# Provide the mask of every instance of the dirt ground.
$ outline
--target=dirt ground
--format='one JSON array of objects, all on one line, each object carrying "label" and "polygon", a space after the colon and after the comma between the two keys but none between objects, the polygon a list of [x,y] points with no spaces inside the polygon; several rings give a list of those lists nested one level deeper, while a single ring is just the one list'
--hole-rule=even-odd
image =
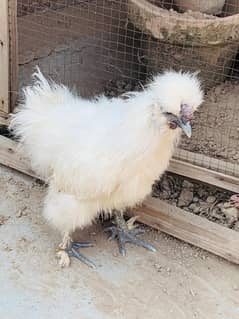
[{"label": "dirt ground", "polygon": [[94,241],[96,247],[85,250],[85,254],[97,263],[97,269],[93,270],[73,259],[70,269],[60,269],[55,258],[55,249],[60,240],[60,236],[47,225],[41,215],[42,201],[46,191],[45,187],[33,180],[0,166],[0,283],[0,319],[53,318],[108,319],[142,319],[146,318],[183,319],[195,318],[206,319],[237,319],[239,315],[239,274],[238,267],[197,248],[191,246],[166,235],[146,228],[145,238],[155,245],[159,249],[157,253],[146,252],[141,248],[129,246],[127,256],[123,258],[118,253],[116,243],[108,242],[100,224],[93,226],[76,236],[82,239]]}]

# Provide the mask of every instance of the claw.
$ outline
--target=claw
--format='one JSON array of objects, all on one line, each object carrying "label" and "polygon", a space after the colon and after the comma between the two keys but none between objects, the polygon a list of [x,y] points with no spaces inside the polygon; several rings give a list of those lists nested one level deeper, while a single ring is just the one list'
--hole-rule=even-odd
[{"label": "claw", "polygon": [[144,234],[145,232],[145,230],[140,228],[136,228],[132,229],[130,233],[131,233],[131,235],[135,236]]},{"label": "claw", "polygon": [[111,232],[111,234],[108,238],[109,242],[110,241],[116,238],[117,236],[117,232],[115,230],[116,226],[110,226],[112,227],[108,227],[104,229],[104,232]]},{"label": "claw", "polygon": [[90,242],[73,242],[72,245],[73,247],[78,248],[83,248],[94,247],[94,244]]},{"label": "claw", "polygon": [[[131,243],[135,245],[143,247],[148,250],[154,252],[156,252],[156,248],[152,245],[148,243],[143,240],[138,239],[136,236],[144,233],[144,230],[136,227],[133,222],[137,219],[133,217],[133,221],[131,218],[129,225],[127,222],[125,223],[126,227],[124,228],[120,227],[119,225],[107,227],[104,231],[107,232],[111,232],[111,234],[109,238],[109,240],[116,239],[117,237],[119,247],[119,251],[121,255],[125,256],[126,254],[126,243]],[[122,224],[122,219],[121,222]]]},{"label": "claw", "polygon": [[92,243],[88,242],[79,242],[81,243],[75,242],[71,242],[66,249],[60,248],[59,252],[57,253],[59,258],[60,258],[60,264],[62,267],[69,266],[70,262],[70,258],[68,257],[74,257],[76,258],[88,266],[94,269],[96,268],[96,265],[90,260],[82,254],[79,251],[80,248],[86,248],[95,246]]},{"label": "claw", "polygon": [[133,236],[130,234],[128,234],[129,239],[125,242],[131,242],[135,244],[136,245],[143,247],[148,250],[154,252],[156,252],[157,251],[155,247],[152,245],[148,243],[143,240],[138,239]]},{"label": "claw", "polygon": [[96,268],[96,265],[90,260],[82,254],[76,249],[88,247],[90,247],[94,246],[90,243],[73,243],[69,251],[68,252],[70,255],[78,259],[82,262],[89,266],[90,267],[94,269]]}]

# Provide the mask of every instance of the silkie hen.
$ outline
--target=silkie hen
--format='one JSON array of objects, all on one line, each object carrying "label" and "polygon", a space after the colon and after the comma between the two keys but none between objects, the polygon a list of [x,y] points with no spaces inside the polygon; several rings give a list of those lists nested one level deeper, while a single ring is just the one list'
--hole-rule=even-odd
[{"label": "silkie hen", "polygon": [[130,92],[123,97],[111,98],[100,96],[91,100],[87,100],[73,93],[66,87],[46,80],[39,69],[34,75],[35,81],[33,85],[25,88],[23,102],[12,116],[10,128],[19,139],[23,146],[25,152],[31,160],[32,167],[49,185],[48,192],[45,200],[43,213],[48,222],[62,233],[63,240],[59,247],[58,254],[61,266],[68,266],[70,262],[70,256],[74,256],[91,266],[95,265],[80,253],[80,247],[89,247],[91,243],[73,243],[71,236],[75,229],[81,229],[91,224],[101,211],[115,214],[116,220],[116,225],[109,228],[113,237],[118,239],[121,253],[125,255],[125,242],[131,242],[154,251],[153,246],[135,237],[141,232],[138,228],[130,227],[124,220],[122,214],[128,208],[140,203],[151,191],[152,184],[167,168],[175,147],[182,131],[191,137],[191,127],[190,123],[193,113],[203,101],[203,94],[200,83],[195,74],[169,71],[155,76],[149,84],[142,92]]}]

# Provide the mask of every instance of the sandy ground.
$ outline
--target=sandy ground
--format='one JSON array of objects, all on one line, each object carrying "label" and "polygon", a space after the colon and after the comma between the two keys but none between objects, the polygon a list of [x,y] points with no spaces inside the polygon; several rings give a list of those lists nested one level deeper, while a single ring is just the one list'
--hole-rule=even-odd
[{"label": "sandy ground", "polygon": [[134,319],[148,318],[179,319],[205,318],[212,319],[220,318],[227,319],[237,319],[239,315],[239,274],[238,267],[199,249],[174,239],[161,233],[148,229],[144,238],[155,244],[158,249],[157,253],[146,252],[142,248],[134,247],[128,247],[128,255],[124,258],[118,255],[116,244],[108,241],[102,231],[102,225],[95,225],[83,233],[77,234],[79,238],[92,241],[97,245],[93,248],[86,249],[85,254],[97,263],[97,270],[93,270],[73,259],[71,267],[63,270],[58,267],[55,257],[55,249],[60,239],[59,235],[47,226],[41,215],[42,202],[46,189],[31,179],[0,166],[0,312],[0,319],[56,318],[105,319],[121,318]]}]

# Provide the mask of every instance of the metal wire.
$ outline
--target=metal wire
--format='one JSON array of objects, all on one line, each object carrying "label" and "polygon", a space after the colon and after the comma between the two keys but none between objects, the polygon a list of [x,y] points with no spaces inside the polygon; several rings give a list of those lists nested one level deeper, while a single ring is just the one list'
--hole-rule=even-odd
[{"label": "metal wire", "polygon": [[[219,46],[199,46],[195,40],[181,42],[177,39],[173,41],[162,40],[155,38],[149,30],[155,27],[148,22],[148,30],[140,28],[134,22],[140,18],[130,16],[128,8],[129,0],[59,0],[55,1],[47,0],[17,0],[19,63],[19,77],[20,89],[31,81],[31,74],[35,65],[39,65],[43,72],[54,79],[75,88],[85,96],[90,96],[104,92],[109,96],[120,94],[127,90],[140,89],[140,83],[145,83],[152,73],[159,72],[170,68],[178,70],[199,70],[207,93],[204,105],[195,117],[193,137],[190,142],[184,139],[178,151],[175,156],[182,160],[231,175],[239,177],[239,106],[237,102],[237,96],[239,92],[239,63],[238,44],[231,41]],[[207,14],[212,8],[202,8],[202,1],[190,1],[195,4],[194,9],[208,12],[188,12],[182,0],[150,0],[151,4],[166,11],[170,10],[171,18],[167,20],[169,28],[173,18],[180,15],[193,21],[212,19],[223,19],[233,14],[239,14],[239,8],[238,1],[226,0],[225,5],[215,9],[214,16]]]}]

